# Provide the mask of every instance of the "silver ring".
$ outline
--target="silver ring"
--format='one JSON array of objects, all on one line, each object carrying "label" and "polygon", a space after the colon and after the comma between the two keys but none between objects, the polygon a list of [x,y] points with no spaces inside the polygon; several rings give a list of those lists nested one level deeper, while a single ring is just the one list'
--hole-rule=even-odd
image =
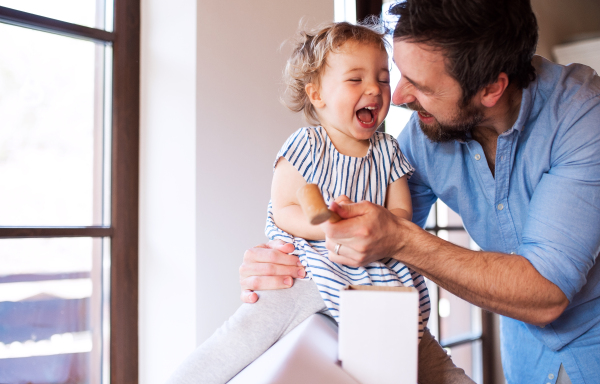
[{"label": "silver ring", "polygon": [[339,251],[342,245],[338,243],[335,248],[334,250],[335,254],[339,255]]}]

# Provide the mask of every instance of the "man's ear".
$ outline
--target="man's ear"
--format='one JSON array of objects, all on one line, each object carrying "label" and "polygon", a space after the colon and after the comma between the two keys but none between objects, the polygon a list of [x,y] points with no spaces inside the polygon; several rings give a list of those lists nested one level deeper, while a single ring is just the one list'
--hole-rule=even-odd
[{"label": "man's ear", "polygon": [[499,75],[496,81],[483,88],[481,92],[481,102],[484,106],[489,107],[495,106],[502,96],[509,84],[509,80],[507,74],[502,72]]},{"label": "man's ear", "polygon": [[319,87],[316,84],[312,83],[308,83],[305,87],[305,91],[311,102],[315,108],[321,108],[325,106],[325,102],[322,99],[319,91]]}]

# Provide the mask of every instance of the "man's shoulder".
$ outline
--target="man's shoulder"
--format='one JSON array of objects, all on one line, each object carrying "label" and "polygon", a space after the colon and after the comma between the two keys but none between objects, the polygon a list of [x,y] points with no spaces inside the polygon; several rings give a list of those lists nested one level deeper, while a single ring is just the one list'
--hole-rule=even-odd
[{"label": "man's shoulder", "polygon": [[544,106],[548,109],[552,109],[557,116],[575,112],[577,109],[590,102],[600,108],[600,79],[595,70],[586,65],[574,63],[565,66],[554,63],[537,55],[532,62],[536,70],[536,84],[537,88],[536,101],[541,104],[552,104]]},{"label": "man's shoulder", "polygon": [[527,125],[536,132],[535,136],[543,142],[549,137],[553,138],[552,151],[554,159],[563,158],[564,153],[575,154],[575,149],[580,149],[584,147],[591,149],[590,144],[596,145],[598,125],[600,118],[600,78],[592,68],[581,64],[572,64],[565,66],[553,63],[540,57],[536,57],[533,61],[537,77],[534,87],[536,91],[532,94],[533,100],[533,106],[528,117]]}]

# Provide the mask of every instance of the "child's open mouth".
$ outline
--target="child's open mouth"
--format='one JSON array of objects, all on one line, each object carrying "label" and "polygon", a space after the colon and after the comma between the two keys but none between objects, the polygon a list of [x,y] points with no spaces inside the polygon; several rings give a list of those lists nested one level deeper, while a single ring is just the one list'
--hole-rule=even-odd
[{"label": "child's open mouth", "polygon": [[374,111],[377,107],[364,107],[366,108],[359,109],[356,113],[358,120],[362,123],[366,125],[369,125],[373,123],[375,119],[374,112]]}]

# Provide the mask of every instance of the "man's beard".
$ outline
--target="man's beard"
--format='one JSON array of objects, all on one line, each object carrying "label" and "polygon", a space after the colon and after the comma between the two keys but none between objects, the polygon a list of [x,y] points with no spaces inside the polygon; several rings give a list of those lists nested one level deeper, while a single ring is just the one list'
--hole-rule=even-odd
[{"label": "man's beard", "polygon": [[[464,106],[458,105],[458,113],[449,124],[442,124],[436,119],[433,124],[426,124],[419,118],[419,124],[422,131],[432,142],[441,143],[458,140],[462,141],[466,141],[472,131],[483,119],[483,112],[471,104]],[[419,112],[419,111],[426,112],[417,101],[405,105],[410,109]]]}]

